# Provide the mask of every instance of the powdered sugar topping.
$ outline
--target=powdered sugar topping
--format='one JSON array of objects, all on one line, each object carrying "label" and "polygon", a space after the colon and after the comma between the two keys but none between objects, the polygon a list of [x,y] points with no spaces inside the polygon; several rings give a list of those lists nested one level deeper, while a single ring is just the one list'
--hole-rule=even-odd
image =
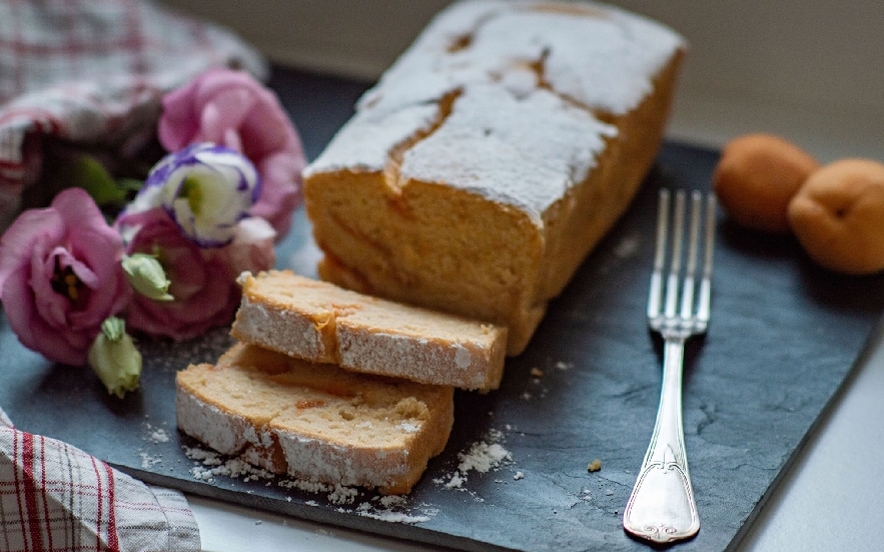
[{"label": "powdered sugar topping", "polygon": [[[588,3],[576,3],[570,8],[552,9],[544,2],[488,0],[458,3],[438,15],[410,49],[384,75],[378,84],[361,98],[356,115],[305,173],[345,170],[384,171],[397,147],[407,146],[398,177],[387,174],[391,187],[407,185],[409,179],[442,183],[525,209],[539,223],[539,215],[569,187],[580,181],[596,163],[596,157],[616,129],[596,119],[597,111],[620,116],[635,108],[652,88],[652,80],[683,44],[682,38],[668,28],[636,15],[610,7]],[[441,121],[440,101],[455,96],[449,115]]]}]

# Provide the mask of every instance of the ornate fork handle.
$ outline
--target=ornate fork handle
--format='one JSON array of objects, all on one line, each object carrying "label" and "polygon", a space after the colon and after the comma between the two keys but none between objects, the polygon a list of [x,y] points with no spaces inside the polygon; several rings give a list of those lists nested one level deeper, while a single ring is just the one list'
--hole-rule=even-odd
[{"label": "ornate fork handle", "polygon": [[636,536],[657,542],[664,543],[691,537],[698,532],[700,525],[698,512],[689,475],[682,425],[682,370],[685,337],[679,336],[665,338],[664,351],[663,376],[660,402],[651,441],[645,456],[634,488],[626,506],[623,520],[625,529]]}]

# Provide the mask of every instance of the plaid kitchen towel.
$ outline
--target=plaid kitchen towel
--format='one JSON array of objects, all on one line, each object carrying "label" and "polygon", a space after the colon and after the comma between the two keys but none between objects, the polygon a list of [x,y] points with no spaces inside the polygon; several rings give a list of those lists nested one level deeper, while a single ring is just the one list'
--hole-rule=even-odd
[{"label": "plaid kitchen towel", "polygon": [[175,491],[148,486],[114,469],[86,453],[59,441],[15,430],[0,408],[0,552],[139,552],[200,551],[200,540],[196,521],[183,496]]},{"label": "plaid kitchen towel", "polygon": [[155,133],[162,94],[183,84],[211,66],[224,65],[244,68],[260,79],[267,77],[267,63],[259,54],[233,34],[208,22],[192,19],[144,0],[0,0],[0,229],[19,206],[22,189],[37,180],[42,162],[41,136],[50,135],[70,142],[104,146],[120,150],[132,149]]}]

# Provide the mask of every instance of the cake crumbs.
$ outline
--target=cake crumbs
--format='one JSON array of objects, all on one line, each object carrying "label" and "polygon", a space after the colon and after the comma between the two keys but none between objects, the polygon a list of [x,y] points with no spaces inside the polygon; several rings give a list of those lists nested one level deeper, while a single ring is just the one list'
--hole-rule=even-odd
[{"label": "cake crumbs", "polygon": [[388,495],[380,498],[379,501],[384,508],[389,508],[397,506],[402,506],[407,503],[407,499],[405,496],[397,495]]},{"label": "cake crumbs", "polygon": [[[438,509],[427,508],[416,514],[407,511],[409,499],[407,495],[390,495],[382,497],[376,496],[369,501],[359,504],[353,512],[361,516],[393,523],[416,524],[428,521],[438,513]],[[378,507],[371,503],[378,503]]]},{"label": "cake crumbs", "polygon": [[[346,506],[354,504],[362,493],[359,488],[325,484],[321,482],[286,478],[276,482],[279,487],[317,494],[324,493],[328,502],[336,506],[335,511],[348,514],[353,514],[393,523],[416,524],[428,521],[438,512],[430,508],[425,508],[417,514],[408,511],[409,498],[403,495],[375,496],[369,501],[362,502],[354,509],[347,509]],[[212,483],[218,475],[235,479],[241,478],[245,482],[266,479],[268,485],[278,476],[268,471],[254,466],[238,458],[228,458],[216,452],[196,447],[183,447],[186,457],[197,463],[189,472],[196,479]],[[316,500],[307,500],[303,504],[315,507],[320,505]],[[292,496],[287,496],[286,500],[292,503]]]},{"label": "cake crumbs", "polygon": [[439,483],[444,483],[444,487],[450,489],[458,489],[462,488],[465,479],[461,476],[459,472],[454,472],[450,477],[449,482],[444,482],[444,480],[438,479],[434,480],[434,482]]},{"label": "cake crumbs", "polygon": [[473,443],[467,451],[457,453],[460,462],[455,472],[449,475],[447,481],[443,478],[434,479],[434,483],[441,484],[447,489],[465,490],[463,486],[470,471],[475,471],[479,473],[485,473],[499,469],[501,465],[512,463],[512,454],[498,442],[502,439],[501,431],[491,430],[485,440]]},{"label": "cake crumbs", "polygon": [[532,367],[530,373],[531,376],[535,378],[539,378],[543,377],[544,373],[543,371],[536,367]]},{"label": "cake crumbs", "polygon": [[524,473],[521,471],[517,471],[513,477],[514,480],[520,480],[525,478]]},{"label": "cake crumbs", "polygon": [[151,456],[144,452],[140,452],[141,464],[141,468],[144,470],[149,470],[153,466],[162,462],[162,457]]},{"label": "cake crumbs", "polygon": [[327,496],[328,501],[333,504],[352,504],[355,500],[359,493],[357,489],[348,487],[344,487],[340,485],[336,485],[334,491]]},{"label": "cake crumbs", "polygon": [[144,426],[147,432],[147,437],[143,440],[148,440],[154,444],[167,443],[170,439],[169,435],[165,429],[160,427],[155,427],[150,423],[144,422]]},{"label": "cake crumbs", "polygon": [[587,470],[592,473],[600,471],[602,466],[601,461],[600,459],[594,459],[594,460],[587,464]]},{"label": "cake crumbs", "polygon": [[474,470],[481,473],[486,473],[491,470],[500,466],[501,463],[511,458],[510,452],[497,443],[490,443],[481,442],[475,443],[467,454],[459,453],[458,457],[461,461],[458,470],[465,474],[471,470]]},{"label": "cake crumbs", "polygon": [[[191,468],[190,473],[196,479],[211,483],[219,476],[242,480],[247,483],[253,481],[266,480],[268,487],[277,476],[269,471],[252,465],[239,458],[223,458],[220,454],[196,447],[184,447],[185,455],[190,459],[200,464]],[[295,489],[313,494],[326,493],[328,502],[337,505],[353,504],[359,495],[359,489],[338,485],[334,486],[314,481],[294,479],[281,479],[276,483],[280,488]],[[292,497],[288,497],[289,503]]]},{"label": "cake crumbs", "polygon": [[410,524],[415,524],[429,521],[431,517],[427,515],[420,515],[418,516],[409,514],[390,511],[357,510],[357,514],[361,516],[388,522]]}]

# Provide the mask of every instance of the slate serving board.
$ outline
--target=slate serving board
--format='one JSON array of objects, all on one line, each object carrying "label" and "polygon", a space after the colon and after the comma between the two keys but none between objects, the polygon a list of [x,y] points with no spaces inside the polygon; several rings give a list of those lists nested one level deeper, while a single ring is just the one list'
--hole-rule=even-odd
[{"label": "slate serving board", "polygon": [[[215,477],[211,482],[195,479],[192,470],[201,466],[184,454],[197,443],[175,431],[173,375],[190,361],[212,361],[231,343],[224,328],[187,343],[142,342],[146,360],[141,390],[121,400],[110,398],[88,369],[52,365],[19,345],[4,317],[0,318],[0,404],[21,430],[62,439],[147,482],[290,515],[371,532],[468,550],[645,550],[649,547],[624,535],[620,518],[650,436],[660,385],[660,343],[647,332],[643,312],[652,259],[655,198],[658,187],[706,188],[718,153],[668,142],[629,212],[583,265],[561,297],[555,300],[526,353],[508,361],[502,389],[491,394],[457,393],[454,430],[446,450],[432,461],[424,477],[403,504],[382,504],[376,495],[363,491],[350,503],[331,502],[329,493],[310,493],[280,486],[280,479]],[[684,402],[686,445],[703,528],[695,539],[675,546],[680,550],[714,551],[733,548],[852,370],[884,306],[884,278],[846,278],[825,273],[807,262],[794,241],[761,236],[733,227],[719,215],[712,325],[706,338],[688,346]],[[348,115],[366,84],[278,69],[271,83],[301,131],[309,157],[315,157]],[[298,212],[292,233],[279,248],[279,265],[312,275],[316,255],[303,212]],[[460,487],[449,487],[463,453],[477,443],[495,443],[510,453],[510,459],[488,473],[469,471]],[[602,470],[589,474],[586,464],[598,458]]]}]

